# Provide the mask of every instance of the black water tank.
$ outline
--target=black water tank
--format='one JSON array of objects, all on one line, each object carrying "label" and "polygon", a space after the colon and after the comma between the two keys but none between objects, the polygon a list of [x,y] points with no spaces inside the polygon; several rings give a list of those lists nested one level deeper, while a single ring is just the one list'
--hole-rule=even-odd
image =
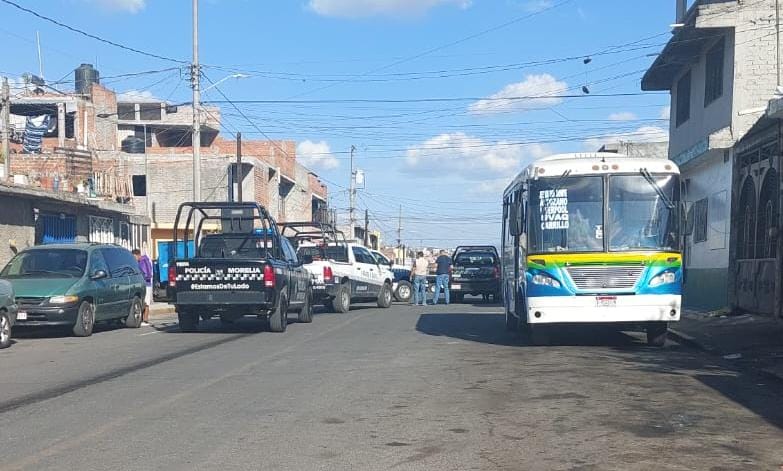
[{"label": "black water tank", "polygon": [[124,152],[134,154],[143,154],[146,152],[146,148],[144,139],[139,137],[129,136],[122,140],[121,145],[121,150]]},{"label": "black water tank", "polygon": [[98,70],[93,67],[92,64],[81,64],[75,71],[75,88],[77,94],[88,95],[90,94],[91,86],[94,83],[100,83],[99,74]]}]

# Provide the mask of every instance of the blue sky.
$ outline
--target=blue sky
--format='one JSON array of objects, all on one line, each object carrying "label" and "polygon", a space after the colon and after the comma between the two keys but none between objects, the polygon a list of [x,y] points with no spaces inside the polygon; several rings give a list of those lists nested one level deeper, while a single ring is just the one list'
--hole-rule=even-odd
[{"label": "blue sky", "polygon": [[[201,0],[201,57],[205,73],[213,82],[239,72],[247,78],[222,82],[220,88],[231,100],[275,100],[281,103],[240,104],[241,114],[228,105],[222,105],[227,131],[241,130],[246,138],[296,139],[301,160],[329,182],[333,205],[346,217],[349,148],[356,145],[356,165],[366,171],[366,191],[360,191],[359,209],[369,208],[375,226],[383,230],[387,243],[396,240],[397,212],[402,205],[405,229],[403,236],[407,244],[454,245],[460,242],[498,242],[501,190],[529,161],[553,152],[591,150],[613,136],[642,140],[661,139],[667,128],[668,95],[602,97],[594,95],[638,92],[641,75],[669,36],[668,30],[674,16],[674,0],[286,0],[281,1]],[[5,45],[0,73],[13,76],[39,71],[34,36],[40,31],[46,79],[64,82],[62,88],[71,88],[72,70],[81,62],[97,64],[106,85],[121,92],[147,93],[176,103],[191,100],[188,84],[176,70],[131,77],[113,76],[178,67],[175,63],[135,54],[85,38],[0,3],[0,37]],[[189,0],[15,0],[22,5],[99,36],[155,54],[190,61],[191,10]],[[564,98],[559,95],[580,95],[582,86],[590,88],[590,97]],[[222,100],[214,88],[205,93],[204,100]],[[504,101],[507,96],[544,97],[539,99]]]}]

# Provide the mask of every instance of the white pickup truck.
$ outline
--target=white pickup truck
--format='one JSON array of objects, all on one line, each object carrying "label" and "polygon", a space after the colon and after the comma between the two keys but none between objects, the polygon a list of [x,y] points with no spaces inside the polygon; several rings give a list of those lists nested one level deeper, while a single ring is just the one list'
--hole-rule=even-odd
[{"label": "white pickup truck", "polygon": [[[323,304],[327,309],[342,313],[348,312],[352,303],[367,302],[377,302],[378,307],[387,308],[391,306],[393,297],[392,283],[395,277],[388,267],[380,264],[368,249],[358,244],[344,242],[344,236],[329,226],[315,223],[284,223],[281,231],[296,248],[298,257],[304,262],[304,266],[313,276],[313,295],[315,304]],[[320,237],[318,231],[322,233]]]}]

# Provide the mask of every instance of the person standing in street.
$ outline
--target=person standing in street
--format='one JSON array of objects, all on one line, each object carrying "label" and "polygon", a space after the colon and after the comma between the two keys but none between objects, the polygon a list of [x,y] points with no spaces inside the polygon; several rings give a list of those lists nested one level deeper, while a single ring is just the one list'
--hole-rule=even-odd
[{"label": "person standing in street", "polygon": [[139,264],[139,268],[143,275],[146,287],[145,293],[144,306],[142,317],[142,322],[146,324],[149,320],[149,311],[152,300],[152,289],[153,267],[152,263],[148,256],[140,251],[140,249],[134,249],[132,253]]},{"label": "person standing in street", "polygon": [[423,252],[419,251],[411,269],[411,282],[413,285],[413,295],[412,300],[414,305],[426,305],[427,276],[429,263]]},{"label": "person standing in street", "polygon": [[445,250],[441,250],[439,255],[436,260],[437,269],[436,270],[436,281],[434,297],[432,304],[437,305],[439,301],[441,289],[444,289],[445,299],[445,304],[450,305],[450,290],[449,288],[450,276],[452,268],[452,262],[451,257],[448,256]]}]

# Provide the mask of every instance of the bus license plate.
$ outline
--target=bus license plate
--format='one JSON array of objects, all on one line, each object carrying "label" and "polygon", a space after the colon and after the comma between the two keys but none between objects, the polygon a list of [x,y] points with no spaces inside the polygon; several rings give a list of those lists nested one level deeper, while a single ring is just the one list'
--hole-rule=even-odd
[{"label": "bus license plate", "polygon": [[616,307],[617,303],[617,296],[600,296],[596,298],[597,307]]}]

